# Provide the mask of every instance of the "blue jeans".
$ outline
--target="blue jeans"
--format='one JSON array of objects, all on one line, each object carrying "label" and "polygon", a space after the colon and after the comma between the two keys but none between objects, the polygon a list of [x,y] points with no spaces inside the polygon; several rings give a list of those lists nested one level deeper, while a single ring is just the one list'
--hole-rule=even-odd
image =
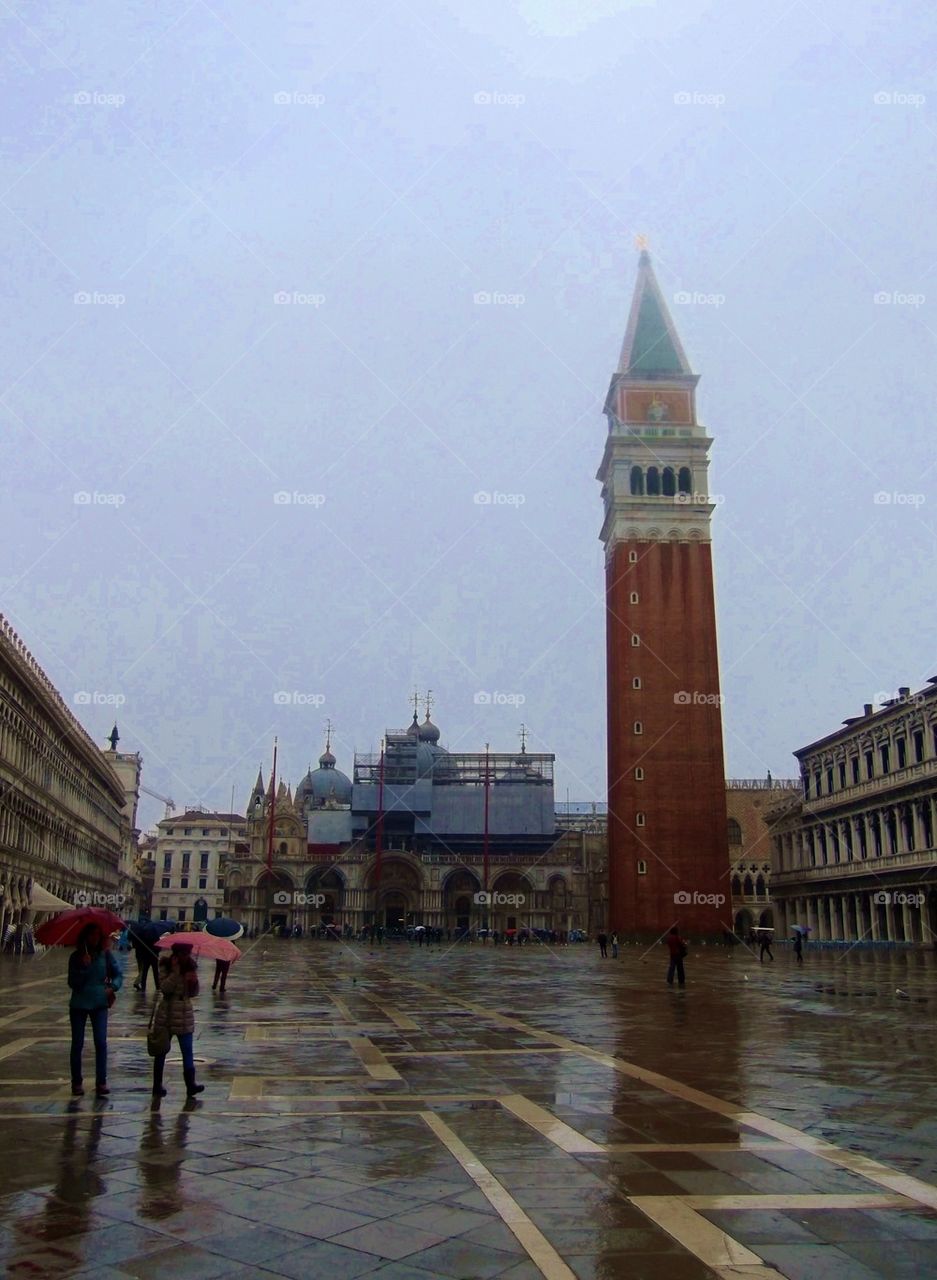
[{"label": "blue jeans", "polygon": [[85,1020],[90,1018],[95,1052],[95,1070],[96,1086],[105,1085],[107,1081],[107,1036],[108,1010],[106,1006],[95,1010],[76,1009],[70,1006],[71,1040],[70,1069],[73,1085],[80,1085],[82,1081],[82,1057],[85,1033]]},{"label": "blue jeans", "polygon": [[[195,1067],[194,1060],[193,1033],[183,1033],[176,1036],[178,1041],[182,1058],[184,1072],[194,1072]],[[160,1073],[167,1055],[163,1055],[161,1059],[157,1059],[160,1065]]]}]

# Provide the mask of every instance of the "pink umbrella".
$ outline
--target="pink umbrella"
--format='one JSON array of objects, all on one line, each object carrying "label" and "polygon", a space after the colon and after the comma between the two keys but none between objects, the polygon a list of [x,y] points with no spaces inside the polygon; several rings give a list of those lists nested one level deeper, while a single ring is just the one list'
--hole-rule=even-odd
[{"label": "pink umbrella", "polygon": [[164,935],[155,944],[159,949],[169,949],[175,944],[181,944],[191,948],[193,956],[224,961],[233,962],[240,958],[242,953],[234,944],[226,939],[217,937],[204,932],[178,932]]}]

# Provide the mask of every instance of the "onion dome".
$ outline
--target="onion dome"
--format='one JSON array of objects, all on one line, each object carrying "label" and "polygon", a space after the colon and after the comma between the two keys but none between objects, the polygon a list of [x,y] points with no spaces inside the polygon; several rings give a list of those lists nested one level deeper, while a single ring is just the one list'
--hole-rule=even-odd
[{"label": "onion dome", "polygon": [[431,720],[427,711],[425,722],[418,727],[418,734],[420,742],[428,742],[434,745],[438,743],[440,736],[440,730]]}]

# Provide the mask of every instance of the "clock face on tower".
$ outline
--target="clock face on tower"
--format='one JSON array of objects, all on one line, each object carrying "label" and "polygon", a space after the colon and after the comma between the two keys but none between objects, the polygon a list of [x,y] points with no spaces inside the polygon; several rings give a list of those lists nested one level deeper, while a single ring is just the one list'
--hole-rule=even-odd
[{"label": "clock face on tower", "polygon": [[619,418],[625,423],[672,423],[680,425],[691,425],[693,421],[690,392],[680,389],[665,389],[659,390],[622,388],[619,394]]}]

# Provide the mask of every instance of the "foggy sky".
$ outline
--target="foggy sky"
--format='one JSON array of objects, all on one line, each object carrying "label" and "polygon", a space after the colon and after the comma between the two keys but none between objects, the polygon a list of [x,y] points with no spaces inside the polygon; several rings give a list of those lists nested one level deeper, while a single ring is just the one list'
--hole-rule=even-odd
[{"label": "foggy sky", "polygon": [[[277,733],[284,776],[295,784],[322,749],[327,715],[340,768],[408,721],[411,688],[432,688],[443,743],[457,750],[513,750],[523,720],[531,749],[557,752],[557,799],[605,799],[605,728],[602,510],[596,474],[606,429],[600,410],[624,332],[636,267],[635,234],[648,235],[654,266],[700,384],[700,416],[713,436],[714,552],[728,775],[792,775],[791,750],[833,729],[864,702],[937,674],[933,637],[935,269],[935,15],[924,6],[850,3],[394,3],[12,3],[3,20],[6,97],[0,176],[3,252],[0,430],[0,605],[86,727],[102,743],[117,713],[122,748],[144,754],[144,783],[182,803],[241,807]],[[163,816],[158,802],[144,801],[143,826]]]}]

